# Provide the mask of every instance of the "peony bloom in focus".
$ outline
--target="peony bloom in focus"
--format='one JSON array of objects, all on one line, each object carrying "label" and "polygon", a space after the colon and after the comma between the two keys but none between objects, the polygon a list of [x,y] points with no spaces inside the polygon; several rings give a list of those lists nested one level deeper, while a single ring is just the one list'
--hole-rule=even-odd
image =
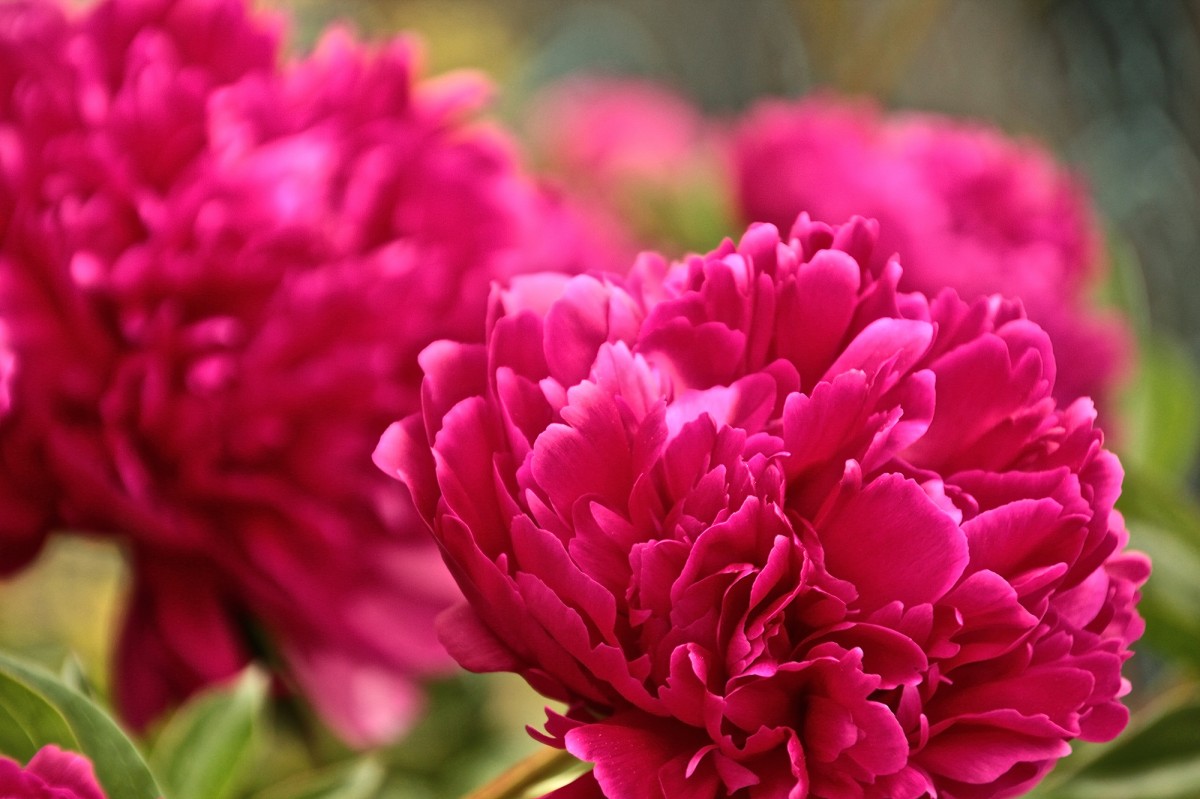
[{"label": "peony bloom in focus", "polygon": [[431,621],[457,594],[404,490],[373,468],[369,456],[387,422],[418,408],[420,372],[415,357],[435,337],[481,340],[489,281],[529,269],[575,269],[575,230],[566,211],[519,172],[504,137],[469,120],[484,97],[477,80],[419,81],[413,43],[400,39],[370,51],[339,30],[328,34],[308,59],[281,67],[276,23],[250,16],[241,0],[107,0],[74,18],[49,1],[23,0],[0,8],[0,312],[16,362],[8,414],[0,429],[1,502],[0,567],[10,572],[30,560],[51,528],[121,537],[128,546],[136,582],[118,652],[116,697],[127,718],[139,726],[207,683],[225,679],[259,656],[276,665],[345,738],[359,744],[389,739],[409,723],[422,697],[416,680],[450,666]]},{"label": "peony bloom in focus", "polygon": [[901,267],[876,256],[877,225],[859,218],[837,228],[800,217],[784,242],[773,225],[753,225],[740,242],[672,264],[644,255],[628,278],[530,275],[494,291],[486,344],[437,343],[425,350],[422,412],[392,426],[375,451],[378,465],[407,484],[468,601],[443,617],[443,639],[462,665],[476,671],[517,671],[542,694],[569,704],[567,715],[550,714],[546,740],[595,765],[593,773],[553,796],[622,799],[837,797],[980,799],[1018,795],[1040,780],[1076,739],[1108,740],[1126,725],[1121,667],[1143,627],[1134,607],[1149,561],[1125,550],[1127,535],[1114,505],[1123,476],[1086,399],[1058,408],[1052,396],[1056,367],[1048,337],[1009,300],[900,292]]},{"label": "peony bloom in focus", "polygon": [[24,768],[11,759],[0,757],[0,795],[8,799],[106,799],[105,793],[98,784],[92,764],[82,755],[62,750],[56,746],[50,745],[39,750]]},{"label": "peony bloom in focus", "polygon": [[967,298],[996,292],[1022,300],[1030,316],[1051,335],[1060,368],[1054,394],[1061,404],[1088,395],[1105,407],[1130,350],[1127,330],[1120,320],[1093,307],[1089,293],[1101,275],[1100,233],[1081,185],[1036,144],[1010,140],[991,128],[930,115],[908,114],[887,117],[871,104],[821,96],[796,102],[773,101],[759,105],[738,122],[730,146],[739,212],[747,222],[764,221],[785,228],[800,211],[822,220],[839,221],[856,212],[876,218],[882,227],[877,260],[901,252],[905,269],[900,289],[934,293],[948,286]]}]

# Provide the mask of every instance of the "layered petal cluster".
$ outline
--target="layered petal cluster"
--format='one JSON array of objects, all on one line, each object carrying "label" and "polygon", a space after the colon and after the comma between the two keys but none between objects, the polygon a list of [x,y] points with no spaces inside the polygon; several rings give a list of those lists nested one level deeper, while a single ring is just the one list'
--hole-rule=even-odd
[{"label": "layered petal cluster", "polygon": [[948,285],[967,298],[997,292],[1023,300],[1030,316],[1050,333],[1060,367],[1054,395],[1062,404],[1084,395],[1107,401],[1129,352],[1128,332],[1118,318],[1095,309],[1089,294],[1101,272],[1100,234],[1081,185],[1036,144],[1011,139],[986,126],[919,114],[886,115],[870,103],[818,96],[799,101],[762,103],[737,121],[729,149],[738,207],[744,220],[772,222],[784,229],[800,211],[824,220],[839,221],[856,212],[875,218],[882,224],[878,259],[900,252],[906,265],[901,289],[935,292]]},{"label": "layered petal cluster", "polygon": [[978,799],[1019,795],[1040,779],[1077,739],[1107,740],[1126,725],[1121,666],[1143,626],[1133,607],[1150,565],[1142,555],[1125,552],[1126,532],[1114,505],[1123,471],[1104,444],[1089,400],[1058,408],[1052,396],[1056,366],[1048,336],[1012,301],[900,292],[901,267],[876,257],[877,224],[858,218],[838,228],[800,218],[784,241],[772,224],[753,225],[741,240],[673,264],[647,254],[628,277],[529,275],[493,292],[486,344],[436,343],[423,352],[423,411],[391,426],[375,453],[378,465],[407,484],[468,601],[443,617],[443,640],[467,669],[513,671],[571,710],[549,718],[547,740],[596,765],[592,774],[556,795],[625,799],[838,797]]},{"label": "layered petal cluster", "polygon": [[226,678],[256,656],[277,664],[344,736],[357,743],[389,738],[409,721],[421,696],[415,679],[448,666],[431,621],[456,593],[404,490],[371,467],[370,452],[387,422],[418,407],[417,352],[438,336],[482,340],[488,282],[526,269],[574,269],[581,252],[568,211],[520,172],[506,137],[472,119],[487,89],[472,78],[421,81],[413,43],[401,38],[371,50],[339,30],[326,35],[310,58],[282,64],[276,22],[250,14],[242,0],[106,0],[75,17],[46,0],[20,0],[0,6],[0,310],[16,365],[0,435],[0,567],[9,572],[32,558],[50,528],[122,537],[129,546],[136,582],[118,657],[117,699],[136,725],[207,683]]},{"label": "layered petal cluster", "polygon": [[8,799],[106,799],[106,795],[99,785],[91,762],[85,756],[63,750],[56,746],[50,745],[40,749],[23,769],[18,762],[0,756],[0,795]]}]

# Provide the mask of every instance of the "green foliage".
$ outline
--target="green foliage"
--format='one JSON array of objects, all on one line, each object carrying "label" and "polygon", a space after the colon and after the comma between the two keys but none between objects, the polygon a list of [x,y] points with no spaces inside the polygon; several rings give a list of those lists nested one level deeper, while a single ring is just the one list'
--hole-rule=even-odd
[{"label": "green foliage", "polygon": [[150,761],[166,792],[166,799],[226,799],[236,794],[247,767],[254,759],[258,742],[269,678],[262,672],[254,668],[246,670],[233,685],[205,692],[192,700],[172,716],[160,734],[151,754]]},{"label": "green foliage", "polygon": [[251,799],[373,799],[383,783],[386,772],[375,758],[365,757],[291,778],[273,787],[255,794]]},{"label": "green foliage", "polygon": [[1148,712],[1142,721],[1115,742],[1099,749],[1086,763],[1055,788],[1043,793],[1056,799],[1193,799],[1200,796],[1200,702],[1189,691],[1165,704],[1163,708]]},{"label": "green foliage", "polygon": [[1200,394],[1200,380],[1188,355],[1177,345],[1161,339],[1151,339],[1143,344],[1139,357],[1138,371],[1131,390],[1126,394],[1122,416],[1124,424],[1121,453],[1125,465],[1175,484],[1182,484],[1191,472],[1200,443],[1200,404],[1196,399]]},{"label": "green foliage", "polygon": [[4,753],[24,762],[45,745],[52,744],[84,754],[92,761],[99,781],[109,796],[122,799],[157,799],[161,794],[150,771],[132,743],[109,717],[86,697],[49,672],[4,655],[0,655],[0,748]]},{"label": "green foliage", "polygon": [[1128,469],[1119,506],[1126,515],[1133,547],[1149,554],[1153,562],[1153,573],[1143,590],[1143,598],[1139,608],[1147,623],[1145,641],[1156,651],[1171,658],[1174,664],[1200,672],[1200,529],[1200,508],[1189,494],[1167,479],[1142,472],[1132,465]]}]

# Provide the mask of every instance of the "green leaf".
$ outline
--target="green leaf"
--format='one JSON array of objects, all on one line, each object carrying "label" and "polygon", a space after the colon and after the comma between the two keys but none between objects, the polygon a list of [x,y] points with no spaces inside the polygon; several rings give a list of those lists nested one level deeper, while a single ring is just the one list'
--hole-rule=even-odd
[{"label": "green leaf", "polygon": [[134,746],[112,719],[85,697],[64,684],[49,671],[0,654],[0,725],[5,728],[0,740],[16,756],[26,759],[33,753],[29,750],[53,743],[84,754],[92,761],[97,777],[108,796],[123,799],[157,799],[161,794],[152,775]]},{"label": "green leaf", "polygon": [[1052,793],[1062,799],[1189,799],[1200,795],[1200,702],[1194,700],[1170,710],[1111,746]]},{"label": "green leaf", "polygon": [[223,799],[235,793],[248,765],[254,758],[269,679],[262,671],[252,668],[247,670],[231,685],[208,691],[196,697],[173,715],[160,734],[150,757],[151,766],[162,782],[167,799]]},{"label": "green leaf", "polygon": [[[1200,555],[1200,505],[1177,484],[1139,470],[1136,466],[1128,465],[1118,506],[1128,519],[1149,523],[1163,529]],[[1137,546],[1135,538],[1132,543]]]},{"label": "green leaf", "polygon": [[1142,342],[1138,371],[1123,399],[1122,417],[1125,424],[1121,449],[1122,460],[1128,466],[1183,486],[1193,466],[1200,443],[1200,406],[1194,400],[1200,393],[1200,379],[1190,357],[1180,346],[1165,339],[1150,337]]},{"label": "green leaf", "polygon": [[1189,667],[1194,671],[1200,671],[1200,648],[1195,643],[1200,640],[1200,583],[1196,580],[1200,572],[1200,554],[1184,537],[1167,531],[1153,524],[1130,519],[1131,541],[1134,547],[1147,553],[1153,561],[1154,574],[1143,588],[1139,610],[1147,622],[1145,640],[1158,651]]},{"label": "green leaf", "polygon": [[19,754],[26,759],[42,746],[53,743],[68,749],[79,750],[79,743],[64,717],[48,699],[20,680],[7,673],[0,673],[0,706],[15,723],[34,747],[33,751]]},{"label": "green leaf", "polygon": [[1130,242],[1121,237],[1110,227],[1108,231],[1107,252],[1110,267],[1101,283],[1094,287],[1092,302],[1097,307],[1113,307],[1129,322],[1138,338],[1143,339],[1149,337],[1152,328],[1151,313],[1144,269],[1136,250]]},{"label": "green leaf", "polygon": [[82,663],[78,656],[72,651],[64,659],[59,672],[59,677],[63,683],[89,699],[94,699],[94,693]]},{"label": "green leaf", "polygon": [[365,758],[297,776],[254,795],[253,799],[368,799],[376,795],[386,776],[384,768],[373,758]]},{"label": "green leaf", "polygon": [[0,698],[0,753],[26,763],[36,752],[40,747],[18,718],[11,713]]}]

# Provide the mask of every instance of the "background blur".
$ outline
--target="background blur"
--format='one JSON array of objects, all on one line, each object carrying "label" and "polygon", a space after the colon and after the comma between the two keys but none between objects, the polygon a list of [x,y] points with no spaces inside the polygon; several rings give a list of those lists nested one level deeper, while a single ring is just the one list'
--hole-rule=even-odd
[{"label": "background blur", "polygon": [[988,120],[1010,133],[1040,139],[1089,180],[1101,212],[1134,249],[1142,264],[1153,325],[1177,333],[1200,358],[1200,286],[1194,267],[1200,260],[1200,3],[1183,0],[1016,0],[992,3],[963,0],[562,0],[270,0],[269,4],[294,10],[299,20],[293,43],[308,47],[320,28],[334,19],[347,19],[372,36],[409,28],[425,36],[432,72],[462,67],[482,68],[504,89],[499,111],[519,130],[522,106],[538,87],[579,70],[636,75],[666,82],[712,112],[736,112],[763,95],[796,96],[820,87],[876,97],[888,107],[933,111]]},{"label": "background blur", "polygon": [[[1145,350],[1128,464],[1135,466],[1125,500],[1136,547],[1152,551],[1157,565],[1143,608],[1151,624],[1145,648],[1133,663],[1138,717],[1117,752],[1088,748],[1047,782],[1046,794],[1058,797],[1200,798],[1200,521],[1194,506],[1194,457],[1200,426],[1194,365],[1200,358],[1200,3],[1177,0],[926,0],[356,0],[263,0],[296,15],[291,46],[305,51],[328,22],[345,18],[371,39],[410,29],[425,39],[430,74],[463,67],[482,69],[502,90],[495,111],[512,129],[522,131],[523,109],[539,88],[576,71],[632,75],[663,81],[712,113],[737,112],[764,95],[798,96],[818,88],[874,96],[886,106],[980,118],[1012,134],[1039,139],[1086,178],[1108,229],[1115,276],[1110,291],[1133,317]],[[382,797],[455,797],[535,747],[521,726],[540,723],[540,702],[512,675],[488,679],[460,678],[435,689],[435,713],[404,743],[380,756],[389,774]],[[53,541],[39,566],[0,590],[0,644],[54,664],[72,648],[101,694],[112,626],[119,611],[123,573],[119,552],[107,545],[71,538]],[[344,754],[331,741],[281,735],[262,757],[261,783],[300,760],[335,761]]]}]

